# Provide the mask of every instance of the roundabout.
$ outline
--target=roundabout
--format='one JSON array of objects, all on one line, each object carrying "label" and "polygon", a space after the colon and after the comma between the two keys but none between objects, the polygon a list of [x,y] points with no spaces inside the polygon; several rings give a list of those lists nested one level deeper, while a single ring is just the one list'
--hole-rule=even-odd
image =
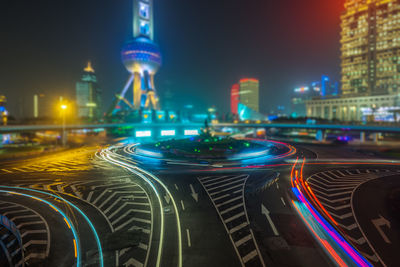
[{"label": "roundabout", "polygon": [[217,166],[248,166],[265,163],[274,163],[288,157],[292,156],[296,153],[296,149],[288,144],[277,141],[247,138],[239,139],[228,137],[223,138],[212,136],[208,134],[203,134],[199,136],[183,139],[173,139],[169,140],[143,144],[134,144],[126,147],[125,152],[131,155],[137,161],[145,164],[152,163],[162,163],[182,165]]}]

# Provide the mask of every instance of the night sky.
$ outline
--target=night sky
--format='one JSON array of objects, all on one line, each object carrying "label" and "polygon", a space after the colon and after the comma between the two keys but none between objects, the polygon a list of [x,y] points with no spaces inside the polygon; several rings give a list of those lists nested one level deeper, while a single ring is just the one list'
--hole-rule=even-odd
[{"label": "night sky", "polygon": [[[255,77],[260,79],[261,85],[260,101],[261,111],[266,112],[280,104],[289,106],[291,90],[295,87],[316,80],[324,73],[339,80],[339,51],[340,15],[343,10],[344,0],[263,0],[155,0],[155,41],[160,45],[164,63],[156,77],[156,87],[159,92],[168,87],[175,93],[178,105],[193,104],[199,109],[214,105],[223,112],[229,111],[229,97],[231,85],[243,77]],[[132,0],[2,0],[0,4],[0,93],[8,96],[8,109],[17,116],[32,114],[32,101],[34,92],[55,96],[62,95],[74,97],[76,81],[80,79],[81,72],[87,61],[92,61],[101,86],[104,92],[103,97],[106,107],[110,104],[113,95],[121,90],[129,75],[120,61],[120,50],[124,42],[131,36]]]}]

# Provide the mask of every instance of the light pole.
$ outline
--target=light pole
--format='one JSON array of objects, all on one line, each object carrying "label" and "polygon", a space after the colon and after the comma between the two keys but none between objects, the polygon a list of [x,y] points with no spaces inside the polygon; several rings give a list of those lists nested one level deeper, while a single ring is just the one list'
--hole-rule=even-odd
[{"label": "light pole", "polygon": [[63,104],[59,107],[61,108],[62,116],[62,145],[65,146],[66,146],[67,141],[66,124],[66,115],[67,105]]}]

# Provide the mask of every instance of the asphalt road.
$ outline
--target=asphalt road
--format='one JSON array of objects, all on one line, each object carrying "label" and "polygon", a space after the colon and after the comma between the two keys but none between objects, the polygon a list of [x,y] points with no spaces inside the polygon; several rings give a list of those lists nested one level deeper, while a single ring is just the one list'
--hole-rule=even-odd
[{"label": "asphalt road", "polygon": [[[104,266],[334,266],[333,260],[320,245],[293,205],[292,180],[292,161],[297,158],[310,160],[304,165],[304,179],[315,195],[315,199],[309,198],[310,202],[341,235],[348,242],[375,266],[393,266],[399,246],[399,219],[396,212],[396,190],[398,186],[397,172],[400,168],[395,164],[374,163],[377,159],[349,147],[296,145],[297,153],[290,159],[284,159],[264,165],[257,163],[257,167],[245,166],[222,166],[218,164],[191,165],[187,164],[163,164],[133,157],[125,147],[112,147],[103,151],[98,147],[85,147],[21,161],[10,161],[0,166],[0,213],[14,222],[22,238],[26,262],[31,266],[73,266],[76,262],[74,239],[77,243],[82,265],[99,266],[102,259]],[[9,235],[2,241],[9,250],[0,255],[18,255],[17,241]]]},{"label": "asphalt road", "polygon": [[371,245],[377,256],[386,266],[396,266],[398,263],[398,255],[400,244],[400,238],[399,203],[400,199],[398,193],[396,198],[391,198],[394,192],[400,191],[400,178],[397,174],[392,176],[388,176],[367,181],[356,188],[354,192],[352,206],[358,223],[363,234]]}]

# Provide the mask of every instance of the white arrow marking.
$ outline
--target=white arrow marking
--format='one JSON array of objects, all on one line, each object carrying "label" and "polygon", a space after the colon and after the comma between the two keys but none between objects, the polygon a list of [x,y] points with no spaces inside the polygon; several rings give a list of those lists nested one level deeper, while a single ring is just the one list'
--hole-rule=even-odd
[{"label": "white arrow marking", "polygon": [[168,195],[170,194],[166,194],[164,197],[164,198],[167,203],[168,205],[169,203],[171,199],[172,198]]},{"label": "white arrow marking", "polygon": [[270,213],[268,209],[262,204],[261,207],[262,215],[263,213],[266,217],[269,223],[270,224],[275,236],[279,236],[279,233],[272,220],[270,216]]},{"label": "white arrow marking", "polygon": [[135,259],[134,258],[130,258],[127,262],[123,264],[125,267],[134,266],[139,266],[137,267],[141,266],[140,267],[144,265]]},{"label": "white arrow marking", "polygon": [[391,244],[391,242],[381,228],[383,226],[387,226],[390,230],[391,226],[391,223],[385,218],[381,215],[380,216],[379,214],[380,218],[372,220],[371,221],[375,226],[377,229],[379,233],[386,243]]},{"label": "white arrow marking", "polygon": [[192,184],[190,184],[191,194],[191,195],[194,199],[197,203],[198,201],[198,194],[196,193]]}]

